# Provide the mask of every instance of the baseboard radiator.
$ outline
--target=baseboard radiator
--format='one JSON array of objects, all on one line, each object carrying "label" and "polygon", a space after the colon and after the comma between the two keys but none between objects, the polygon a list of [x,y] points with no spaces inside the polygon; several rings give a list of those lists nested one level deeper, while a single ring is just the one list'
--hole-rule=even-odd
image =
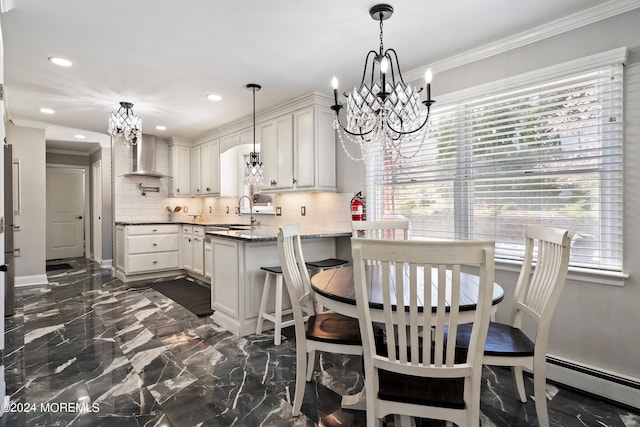
[{"label": "baseboard radiator", "polygon": [[613,402],[620,403],[631,408],[640,409],[640,380],[636,378],[627,377],[611,372],[604,371],[600,369],[556,356],[547,355],[547,379],[559,383]]}]

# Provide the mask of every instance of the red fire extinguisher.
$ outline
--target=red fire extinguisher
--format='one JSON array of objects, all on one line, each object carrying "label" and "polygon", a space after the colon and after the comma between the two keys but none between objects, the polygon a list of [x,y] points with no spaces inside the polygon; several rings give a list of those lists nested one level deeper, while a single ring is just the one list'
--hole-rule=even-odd
[{"label": "red fire extinguisher", "polygon": [[364,209],[364,203],[362,197],[362,193],[358,191],[351,200],[351,212],[353,221],[361,221],[365,220]]}]

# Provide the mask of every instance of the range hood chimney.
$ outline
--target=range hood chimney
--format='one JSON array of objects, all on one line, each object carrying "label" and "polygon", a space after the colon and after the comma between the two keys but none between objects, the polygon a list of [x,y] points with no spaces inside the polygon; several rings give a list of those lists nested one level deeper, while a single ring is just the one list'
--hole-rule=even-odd
[{"label": "range hood chimney", "polygon": [[156,170],[156,137],[152,135],[143,135],[136,145],[132,145],[131,149],[133,157],[133,171],[124,175],[125,176],[144,176],[162,178],[169,177],[168,175],[161,173]]}]

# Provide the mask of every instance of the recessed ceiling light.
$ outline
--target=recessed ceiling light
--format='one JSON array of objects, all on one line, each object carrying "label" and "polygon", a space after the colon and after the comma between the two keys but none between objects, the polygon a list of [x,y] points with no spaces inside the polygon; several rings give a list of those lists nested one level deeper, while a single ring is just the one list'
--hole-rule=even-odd
[{"label": "recessed ceiling light", "polygon": [[163,126],[160,125],[155,127],[157,130],[163,131],[167,129],[165,126]]},{"label": "recessed ceiling light", "polygon": [[213,94],[209,94],[208,96],[207,94],[207,99],[209,99],[211,101],[218,101],[222,100],[222,97],[219,95]]},{"label": "recessed ceiling light", "polygon": [[69,60],[63,58],[55,57],[48,57],[49,61],[56,65],[64,67],[71,67],[73,63]]},{"label": "recessed ceiling light", "polygon": [[80,134],[76,134],[75,137],[77,139],[85,139],[85,135]]},{"label": "recessed ceiling light", "polygon": [[53,114],[56,112],[52,109],[48,108],[42,108],[41,107],[40,112],[47,114]]}]

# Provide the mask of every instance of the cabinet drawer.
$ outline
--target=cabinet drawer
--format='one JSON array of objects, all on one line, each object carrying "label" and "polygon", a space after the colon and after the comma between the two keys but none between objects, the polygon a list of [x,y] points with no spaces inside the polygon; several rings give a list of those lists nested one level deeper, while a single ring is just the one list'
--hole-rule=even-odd
[{"label": "cabinet drawer", "polygon": [[172,224],[158,224],[154,225],[141,225],[127,226],[127,235],[139,235],[148,234],[152,235],[157,234],[177,234],[179,231],[178,225]]},{"label": "cabinet drawer", "polygon": [[179,238],[178,234],[164,234],[160,235],[147,235],[131,236],[127,237],[127,254],[135,254],[159,252],[175,251],[179,251]]},{"label": "cabinet drawer", "polygon": [[182,228],[183,235],[192,235],[193,231],[193,226],[189,225],[183,225]]},{"label": "cabinet drawer", "polygon": [[127,274],[138,273],[153,271],[170,270],[179,268],[179,252],[175,251],[173,252],[168,252],[145,254],[129,255],[127,258]]},{"label": "cabinet drawer", "polygon": [[198,226],[194,226],[193,229],[193,235],[195,236],[199,236],[204,237],[205,234],[204,227]]}]

